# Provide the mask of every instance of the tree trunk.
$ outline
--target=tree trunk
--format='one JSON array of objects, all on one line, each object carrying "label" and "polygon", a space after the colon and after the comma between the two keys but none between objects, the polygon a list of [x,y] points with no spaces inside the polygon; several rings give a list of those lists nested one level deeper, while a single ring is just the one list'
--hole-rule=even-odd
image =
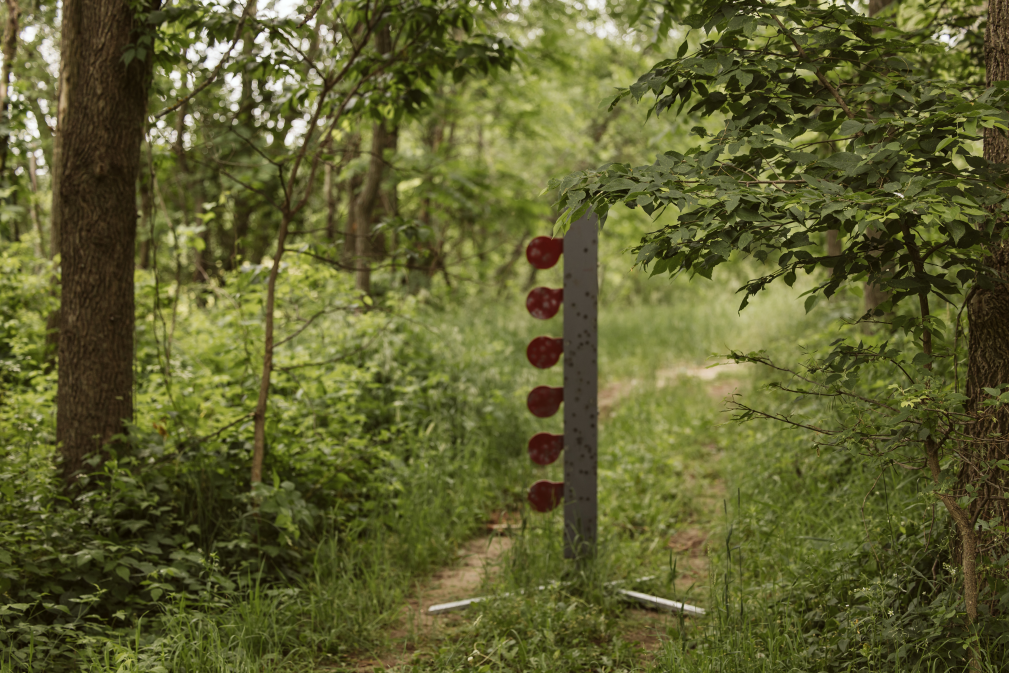
[{"label": "tree trunk", "polygon": [[3,64],[0,70],[0,123],[9,130],[0,137],[0,178],[5,178],[10,134],[9,101],[8,90],[10,83],[13,62],[16,55],[19,30],[20,8],[15,0],[5,0],[8,12],[6,19],[2,48]]},{"label": "tree trunk", "polygon": [[253,453],[250,480],[253,485],[261,482],[266,449],[265,425],[275,345],[274,334],[274,317],[277,279],[285,249],[290,217],[288,213],[284,213],[280,227],[276,250],[267,283],[267,292],[264,310],[264,357],[260,388],[254,418],[254,432]]},{"label": "tree trunk", "polygon": [[59,123],[62,146],[60,186],[55,198],[60,212],[60,245],[62,282],[57,403],[57,440],[63,459],[63,474],[68,481],[85,466],[84,457],[102,448],[133,417],[134,255],[137,224],[136,191],[151,69],[151,57],[125,64],[122,57],[128,44],[135,43],[139,35],[134,25],[134,7],[119,0],[65,0],[63,7],[62,41],[63,91],[67,101],[65,116]]},{"label": "tree trunk", "polygon": [[[343,233],[343,241],[341,259],[344,268],[354,268],[354,259],[356,252],[357,229],[356,218],[356,203],[363,179],[359,173],[354,173],[345,181],[343,189],[347,196],[347,210],[346,223]],[[361,140],[359,135],[355,133],[349,138],[344,154],[344,163],[349,163],[360,154]]]},{"label": "tree trunk", "polygon": [[[356,232],[355,249],[355,262],[356,268],[355,283],[358,290],[370,294],[371,261],[375,255],[372,230],[373,214],[380,188],[385,166],[384,150],[391,145],[393,135],[389,133],[383,120],[375,123],[373,127],[369,166],[360,195],[354,203],[354,215]],[[387,54],[393,51],[389,27],[384,27],[375,34],[375,43],[377,51],[381,54]]]},{"label": "tree trunk", "polygon": [[324,195],[326,203],[326,221],[325,234],[326,240],[331,242],[335,240],[335,227],[336,205],[337,202],[334,175],[334,167],[332,161],[327,161],[324,168]]},{"label": "tree trunk", "polygon": [[[238,125],[238,132],[251,141],[253,130],[253,109],[255,105],[252,88],[253,80],[248,67],[254,51],[256,33],[252,26],[246,25],[242,37],[242,51],[241,90],[239,96],[239,107],[237,115]],[[241,260],[246,257],[248,244],[249,228],[253,209],[249,197],[244,192],[244,187],[236,191],[234,203],[233,224],[233,247],[231,255],[227,258],[225,264],[228,269],[237,268]],[[257,0],[251,0],[247,12],[250,17],[255,17],[257,10]]]},{"label": "tree trunk", "polygon": [[[186,130],[185,119],[189,104],[184,104],[176,111],[175,138],[172,150],[176,157],[178,193],[183,212],[185,226],[192,226],[195,220],[202,212],[203,197],[202,184],[198,176],[194,176],[189,165],[183,138]],[[212,260],[210,245],[209,226],[205,224],[200,236],[203,246],[194,245],[193,256],[193,281],[199,283],[209,280],[208,264],[206,260]]]},{"label": "tree trunk", "polygon": [[[61,56],[57,88],[56,128],[52,135],[52,150],[50,168],[51,203],[50,208],[50,259],[54,259],[60,252],[62,224],[62,213],[59,196],[62,184],[63,164],[63,128],[65,124],[68,101],[68,91],[66,79],[67,67],[66,60]],[[45,351],[48,370],[55,366],[59,347],[59,338],[61,323],[61,308],[56,308],[47,318]],[[66,54],[69,47],[69,40],[64,31],[61,35],[60,54]],[[58,294],[59,276],[54,273],[51,278],[51,292],[54,296]]]},{"label": "tree trunk", "polygon": [[365,293],[370,293],[371,262],[375,256],[372,227],[375,206],[377,202],[385,165],[384,151],[389,144],[391,135],[387,130],[384,122],[377,122],[373,125],[370,161],[360,194],[354,203],[355,217],[355,266],[356,270],[355,281],[356,288]]},{"label": "tree trunk", "polygon": [[[864,308],[864,312],[871,313],[890,298],[890,293],[882,289],[879,285],[867,281],[864,286],[863,292]],[[873,238],[878,238],[879,234],[871,225],[866,231],[866,236]],[[884,271],[891,268],[892,267],[884,267]]]},{"label": "tree trunk", "polygon": [[[957,493],[963,493],[967,485],[977,486],[976,497],[965,507],[963,516],[957,518],[957,540],[954,546],[964,571],[966,609],[969,623],[976,619],[980,587],[984,578],[978,575],[976,565],[978,556],[1000,556],[1009,551],[1003,538],[989,531],[983,532],[976,528],[977,519],[990,520],[1001,515],[1004,522],[1009,514],[1003,498],[1009,483],[1005,472],[990,466],[996,461],[1009,457],[1009,440],[1005,439],[1009,421],[1009,407],[984,408],[983,403],[988,396],[984,388],[997,388],[1009,381],[1009,341],[1005,338],[1009,325],[1009,285],[997,284],[990,289],[974,286],[967,308],[969,330],[967,383],[968,411],[983,418],[968,427],[968,433],[974,441],[970,449],[971,461],[964,461],[957,481]],[[990,0],[985,40],[986,85],[990,87],[1009,78],[1009,0]],[[1001,130],[984,129],[984,157],[993,163],[1009,164],[1009,139]],[[1009,281],[1009,247],[1003,242],[989,249],[985,262],[1004,281]]]},{"label": "tree trunk", "polygon": [[138,268],[146,270],[151,266],[151,249],[154,242],[155,233],[151,227],[153,220],[153,212],[154,208],[152,178],[148,170],[140,170],[138,184],[141,203],[139,234],[141,240],[138,253],[137,264]]},{"label": "tree trunk", "polygon": [[36,255],[40,260],[46,257],[42,230],[38,208],[38,198],[37,165],[34,151],[28,151],[28,178],[31,197],[29,208],[33,229],[36,235],[35,247],[36,249]]}]

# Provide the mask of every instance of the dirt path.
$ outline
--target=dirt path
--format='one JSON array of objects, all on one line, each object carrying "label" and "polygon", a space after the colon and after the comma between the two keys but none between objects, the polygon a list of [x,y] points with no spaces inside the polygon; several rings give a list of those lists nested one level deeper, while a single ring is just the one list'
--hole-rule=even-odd
[{"label": "dirt path", "polygon": [[[431,616],[427,611],[430,606],[479,596],[485,588],[485,578],[491,579],[497,574],[502,558],[511,546],[509,530],[514,524],[505,517],[495,517],[498,522],[490,525],[488,533],[466,543],[459,550],[456,564],[441,569],[422,584],[404,608],[399,622],[389,634],[388,646],[366,659],[360,660],[351,669],[358,673],[367,673],[394,670],[409,662],[413,655],[443,637],[466,619],[464,611]],[[708,395],[720,401],[739,388],[744,374],[743,366],[731,362],[712,367],[685,365],[661,369],[655,373],[655,385],[659,388],[676,385],[681,377],[705,381]],[[696,527],[686,527],[672,535],[668,544],[678,559],[678,586],[685,588],[706,581],[708,571],[707,546],[708,532]],[[647,662],[659,650],[667,628],[677,618],[665,613],[630,607],[623,622],[623,638],[640,646]],[[599,392],[599,412],[602,420],[625,398],[641,385],[641,381],[633,379],[610,383]],[[725,488],[720,479],[709,494],[718,500]]]},{"label": "dirt path", "polygon": [[[714,365],[681,365],[663,368],[655,372],[654,385],[659,389],[679,385],[684,378],[703,382],[705,390],[710,398],[721,405],[725,404],[728,396],[741,390],[748,373],[744,365],[731,362],[721,362]],[[710,532],[701,525],[692,525],[688,523],[670,536],[667,547],[672,550],[677,563],[677,593],[690,590],[693,585],[702,586],[707,581],[709,568],[708,549]],[[636,644],[640,649],[640,663],[646,667],[652,664],[668,637],[669,629],[679,627],[677,615],[652,610],[630,607],[623,614],[621,621],[621,637],[627,642]],[[643,385],[643,381],[633,379],[611,382],[600,391],[599,400],[600,418],[604,421],[620,402]],[[699,500],[704,502],[703,509],[717,513],[725,493],[725,485],[722,478],[712,480]],[[723,449],[713,444],[705,447],[711,452],[711,461],[717,461]],[[684,478],[689,481],[697,480],[699,475],[687,473]],[[687,618],[686,628],[690,628],[691,619]],[[684,600],[677,595],[676,600]]]},{"label": "dirt path", "polygon": [[457,564],[443,568],[427,579],[408,601],[397,624],[388,634],[389,640],[385,649],[357,662],[352,669],[359,673],[382,672],[395,669],[408,662],[412,655],[425,645],[437,640],[445,630],[456,625],[463,619],[464,611],[431,616],[427,611],[430,606],[479,596],[485,578],[492,578],[497,574],[501,558],[513,543],[508,533],[512,525],[507,520],[503,523],[491,524],[489,533],[473,539],[463,545],[457,552]]},{"label": "dirt path", "polygon": [[[681,365],[658,370],[655,374],[655,386],[660,389],[676,384],[677,380],[682,377],[697,379],[709,383],[707,389],[710,396],[719,401],[738,388],[745,373],[746,365],[733,362],[722,362],[712,365]],[[600,390],[598,403],[600,417],[605,418],[620,401],[643,383],[637,379],[614,381]]]}]

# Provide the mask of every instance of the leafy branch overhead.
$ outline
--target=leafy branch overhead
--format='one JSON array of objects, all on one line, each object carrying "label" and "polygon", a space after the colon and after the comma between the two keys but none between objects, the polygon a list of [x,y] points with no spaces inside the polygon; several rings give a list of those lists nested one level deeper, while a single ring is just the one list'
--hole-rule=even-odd
[{"label": "leafy branch overhead", "polygon": [[[617,202],[658,215],[672,205],[676,221],[646,236],[638,250],[638,262],[655,274],[687,271],[707,277],[736,250],[773,265],[773,271],[746,283],[744,302],[779,277],[791,286],[799,269],[809,273],[821,264],[834,272],[810,291],[807,309],[821,296],[831,296],[842,283],[867,279],[893,294],[883,311],[923,292],[948,300],[974,279],[985,287],[994,281],[981,262],[981,247],[1002,235],[995,225],[1005,208],[1005,179],[1000,169],[979,155],[982,130],[1008,128],[1006,85],[985,91],[967,87],[930,65],[930,59],[952,47],[933,38],[929,29],[899,33],[881,19],[867,17],[840,3],[809,6],[802,0],[789,7],[758,2],[710,3],[686,22],[694,29],[705,29],[708,37],[692,55],[685,39],[675,59],[662,61],[614,99],[654,97],[648,115],[674,110],[725,117],[723,127],[710,138],[702,126],[692,131],[704,141],[685,153],[667,152],[649,166],[614,164],[568,176],[555,184],[568,220],[592,209],[602,217]],[[846,242],[841,256],[829,257],[822,253],[822,233],[837,229]]]},{"label": "leafy branch overhead", "polygon": [[[770,385],[799,399],[831,401],[812,419],[793,403],[789,410],[763,411],[734,400],[738,420],[769,419],[817,433],[822,443],[857,452],[881,465],[927,471],[936,496],[955,523],[963,572],[967,624],[973,623],[985,594],[978,558],[1000,558],[1002,579],[1009,545],[1004,498],[1009,452],[1003,429],[1009,418],[1002,386],[1009,376],[1009,354],[1002,348],[1009,319],[1007,296],[1006,190],[1009,78],[1001,47],[1009,30],[1003,6],[993,1],[973,24],[936,26],[947,3],[916,6],[917,25],[865,16],[837,0],[780,4],[758,0],[729,3],[712,0],[685,23],[706,35],[693,54],[685,38],[675,58],[660,62],[613,100],[651,98],[650,117],[673,109],[711,119],[692,129],[701,141],[687,152],[666,152],[649,166],[610,164],[558,180],[560,228],[591,210],[603,221],[610,207],[620,203],[658,217],[670,209],[662,227],[645,235],[636,249],[638,263],[655,274],[688,272],[706,277],[736,254],[759,259],[763,274],[744,283],[741,308],[776,279],[793,286],[799,271],[831,270],[814,276],[804,296],[806,311],[844,285],[866,282],[885,293],[881,304],[870,305],[858,321],[887,322],[892,331],[888,343],[852,344],[846,336],[816,349],[804,366],[780,366],[762,353],[730,353],[735,361],[767,365],[786,378]],[[977,36],[984,22],[985,88],[978,83]],[[959,349],[967,345],[966,387],[961,389]],[[968,309],[969,343],[961,341],[961,313]],[[936,314],[933,304],[942,305],[953,330]],[[836,231],[840,250],[824,246]]]}]

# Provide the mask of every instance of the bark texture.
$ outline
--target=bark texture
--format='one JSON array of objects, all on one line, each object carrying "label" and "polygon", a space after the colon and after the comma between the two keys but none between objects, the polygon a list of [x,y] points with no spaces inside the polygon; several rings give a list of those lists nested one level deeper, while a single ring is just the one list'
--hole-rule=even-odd
[{"label": "bark texture", "polygon": [[130,5],[120,0],[65,0],[63,7],[62,46],[63,95],[66,99],[66,110],[59,122],[61,142],[61,174],[58,194],[53,197],[60,213],[60,245],[62,280],[57,406],[57,440],[62,454],[64,476],[69,479],[84,466],[85,455],[101,449],[133,417],[132,368],[134,326],[134,252],[137,224],[136,189],[150,75],[150,57],[123,65],[124,49],[138,38]]},{"label": "bark texture", "polygon": [[[977,573],[976,564],[979,557],[1005,554],[1009,549],[1005,537],[991,531],[983,532],[975,526],[978,519],[988,520],[1000,515],[1005,521],[1008,514],[1004,499],[1007,484],[1006,473],[996,468],[986,467],[984,463],[1009,457],[1009,409],[985,408],[982,403],[988,396],[984,387],[995,388],[1009,382],[1009,340],[1005,337],[1009,329],[1009,285],[997,284],[989,290],[976,286],[972,292],[967,308],[969,330],[967,388],[968,410],[981,419],[966,428],[972,441],[958,477],[957,493],[964,493],[967,485],[977,487],[977,498],[964,508],[961,515],[953,514],[957,524],[956,552],[964,570],[966,608],[970,622],[977,618],[979,593],[985,579]],[[988,5],[989,16],[985,36],[986,86],[1009,79],[1009,0],[991,0]],[[984,130],[984,155],[989,161],[1009,165],[1009,139],[1003,132],[993,128]],[[1004,243],[988,250],[985,262],[1002,281],[1009,281],[1009,248]]]},{"label": "bark texture", "polygon": [[373,127],[369,166],[364,178],[361,191],[354,204],[354,219],[356,239],[355,244],[356,289],[369,294],[370,288],[371,264],[378,255],[378,250],[373,232],[374,212],[378,204],[381,185],[386,166],[385,150],[395,146],[396,133],[388,131],[385,122],[376,122]]},{"label": "bark texture", "polygon": [[[239,98],[238,123],[237,133],[250,140],[255,132],[253,114],[255,103],[253,92],[253,78],[248,67],[251,63],[255,47],[255,30],[247,24],[242,35],[242,53],[241,90]],[[236,269],[247,256],[248,241],[253,210],[250,195],[246,194],[244,189],[238,189],[234,201],[232,253],[225,260],[225,269]],[[258,8],[256,0],[251,0],[246,11],[249,16],[255,17]],[[241,153],[245,153],[247,148],[242,148]]]},{"label": "bark texture", "polygon": [[[2,48],[3,64],[0,70],[0,114],[0,118],[5,126],[9,126],[9,100],[8,91],[10,83],[13,63],[16,56],[19,31],[19,21],[21,14],[21,9],[15,0],[6,0],[7,12]],[[0,175],[6,176],[7,161],[10,135],[8,130],[0,139]]]},{"label": "bark texture", "polygon": [[[62,223],[62,213],[59,196],[61,190],[63,167],[63,137],[62,130],[65,122],[68,97],[66,82],[67,63],[65,55],[60,61],[57,88],[56,127],[52,134],[52,150],[50,175],[52,192],[50,210],[50,260],[60,254]],[[46,351],[47,369],[55,368],[58,351],[61,320],[61,311],[58,307],[47,317],[46,334]],[[61,34],[61,54],[67,54],[69,49],[69,40],[65,30]],[[58,294],[59,279],[57,275],[53,274],[50,287],[53,295]],[[45,118],[39,108],[36,117],[41,120]],[[46,125],[40,122],[40,127]]]},{"label": "bark texture", "polygon": [[[346,224],[342,232],[341,262],[344,268],[350,269],[354,268],[354,258],[356,254],[357,227],[356,220],[356,204],[363,180],[363,175],[355,170],[344,182],[341,190],[347,194],[347,207]],[[361,139],[359,134],[355,133],[348,139],[343,158],[343,163],[347,164],[359,156],[361,149]]]},{"label": "bark texture", "polygon": [[36,256],[42,260],[45,256],[45,247],[38,206],[38,198],[37,165],[34,152],[29,151],[28,156],[27,168],[31,200],[29,206],[29,213],[31,218],[33,229],[36,235],[35,248]]},{"label": "bark texture", "polygon": [[[369,167],[364,177],[361,192],[354,203],[355,247],[355,283],[358,290],[370,294],[371,261],[377,256],[376,243],[373,231],[374,210],[378,202],[382,180],[386,168],[385,151],[396,146],[398,135],[395,128],[390,130],[385,121],[378,121],[373,126]],[[390,29],[386,27],[375,33],[375,47],[379,54],[386,55],[393,51]]]}]

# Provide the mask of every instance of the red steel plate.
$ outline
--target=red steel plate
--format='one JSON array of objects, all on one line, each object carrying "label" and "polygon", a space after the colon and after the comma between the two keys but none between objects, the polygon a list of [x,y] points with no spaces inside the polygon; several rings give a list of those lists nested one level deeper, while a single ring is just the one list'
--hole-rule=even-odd
[{"label": "red steel plate", "polygon": [[548,465],[556,461],[563,449],[563,435],[558,435],[542,432],[535,435],[529,440],[528,447],[528,452],[531,460],[535,463],[541,465]]},{"label": "red steel plate", "polygon": [[527,297],[526,304],[527,309],[534,318],[541,319],[548,319],[553,317],[559,310],[563,301],[563,289],[552,289],[545,287],[537,287],[530,291]]},{"label": "red steel plate", "polygon": [[549,269],[555,265],[563,252],[563,239],[541,236],[533,239],[527,247],[526,253],[527,259],[531,265],[538,269]]},{"label": "red steel plate", "polygon": [[560,405],[563,401],[564,395],[564,389],[561,387],[538,386],[531,391],[527,398],[527,406],[530,412],[534,415],[541,418],[546,418],[555,414],[558,410]]},{"label": "red steel plate", "polygon": [[546,336],[539,336],[532,340],[527,348],[527,358],[532,365],[538,368],[545,369],[551,367],[557,363],[563,351],[563,339],[559,338],[553,338]]},{"label": "red steel plate", "polygon": [[560,504],[563,498],[563,482],[553,482],[546,480],[540,480],[533,484],[528,491],[528,499],[533,509],[539,512],[549,512]]}]

